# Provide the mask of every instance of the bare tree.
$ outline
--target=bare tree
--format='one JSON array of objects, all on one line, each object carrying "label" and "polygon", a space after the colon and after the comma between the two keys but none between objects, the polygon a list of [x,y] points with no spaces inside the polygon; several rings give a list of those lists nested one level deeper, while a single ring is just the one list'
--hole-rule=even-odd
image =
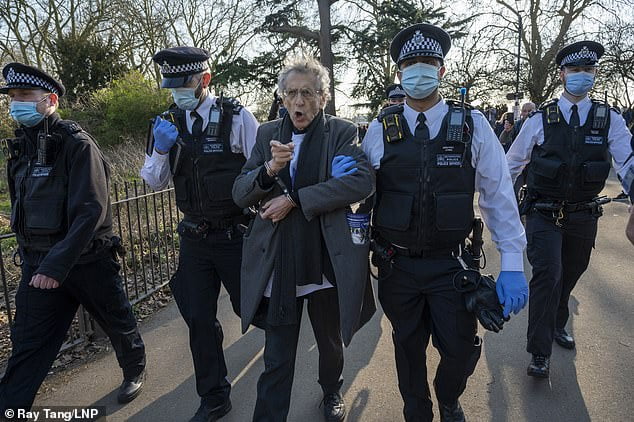
[{"label": "bare tree", "polygon": [[274,34],[280,34],[287,37],[318,45],[320,61],[329,71],[331,80],[330,93],[331,99],[325,109],[326,113],[334,115],[336,110],[335,99],[334,58],[332,48],[333,41],[332,37],[331,8],[338,0],[316,0],[319,14],[319,30],[311,29],[309,24],[301,13],[301,1],[287,1],[283,3],[278,1],[261,0],[257,4],[262,5],[275,4],[278,10],[275,10],[266,17],[262,29]]},{"label": "bare tree", "polygon": [[629,15],[621,12],[612,14],[612,19],[604,19],[598,36],[605,48],[605,53],[601,61],[601,66],[598,76],[598,85],[607,91],[610,102],[630,109],[634,108],[634,51],[632,47],[634,43],[634,10],[630,10]]},{"label": "bare tree", "polygon": [[[559,80],[554,61],[558,51],[574,37],[583,32],[583,22],[587,21],[591,11],[599,11],[599,0],[525,0],[514,2],[507,0],[496,0],[498,8],[488,14],[489,18],[481,31],[486,34],[488,47],[492,59],[507,64],[497,71],[502,87],[514,91],[516,63],[513,59],[517,57],[518,36],[521,44],[521,66],[520,83],[534,102],[539,103],[551,97],[559,84]],[[472,10],[483,10],[479,1],[471,1]]]}]

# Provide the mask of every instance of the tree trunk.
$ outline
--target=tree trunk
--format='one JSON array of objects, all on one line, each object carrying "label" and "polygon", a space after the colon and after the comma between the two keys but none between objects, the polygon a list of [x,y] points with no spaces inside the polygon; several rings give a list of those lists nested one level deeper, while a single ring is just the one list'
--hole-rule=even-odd
[{"label": "tree trunk", "polygon": [[331,27],[330,12],[331,0],[317,0],[318,4],[320,20],[320,38],[319,42],[320,48],[320,58],[321,64],[329,70],[330,80],[330,93],[331,99],[325,108],[325,112],[332,115],[336,115],[335,102],[335,98],[333,62],[333,58],[331,42]]}]

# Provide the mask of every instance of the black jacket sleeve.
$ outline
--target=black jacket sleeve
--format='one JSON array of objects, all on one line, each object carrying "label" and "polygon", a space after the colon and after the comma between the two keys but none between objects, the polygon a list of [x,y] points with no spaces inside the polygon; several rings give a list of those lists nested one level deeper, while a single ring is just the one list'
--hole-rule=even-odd
[{"label": "black jacket sleeve", "polygon": [[109,197],[107,165],[100,151],[94,142],[87,137],[79,135],[81,140],[75,139],[68,151],[69,156],[68,167],[67,214],[68,230],[64,239],[59,242],[49,251],[36,272],[52,278],[61,283],[66,277],[94,236],[97,229],[103,225],[108,214]]}]

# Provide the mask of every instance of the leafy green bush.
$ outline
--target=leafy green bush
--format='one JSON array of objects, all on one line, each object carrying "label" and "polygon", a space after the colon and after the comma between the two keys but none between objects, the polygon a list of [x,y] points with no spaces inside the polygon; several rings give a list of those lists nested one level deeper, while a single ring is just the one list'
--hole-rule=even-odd
[{"label": "leafy green bush", "polygon": [[60,111],[62,117],[77,121],[96,138],[102,146],[114,145],[130,139],[144,139],[147,132],[149,119],[166,110],[171,103],[171,97],[168,90],[162,90],[156,87],[154,82],[147,79],[138,71],[132,71],[121,78],[113,81],[109,87],[95,91],[87,98],[78,100],[68,108]]},{"label": "leafy green bush", "polygon": [[9,113],[9,105],[8,96],[4,95],[0,95],[0,139],[6,138],[14,136],[14,131],[16,124],[10,116]]}]

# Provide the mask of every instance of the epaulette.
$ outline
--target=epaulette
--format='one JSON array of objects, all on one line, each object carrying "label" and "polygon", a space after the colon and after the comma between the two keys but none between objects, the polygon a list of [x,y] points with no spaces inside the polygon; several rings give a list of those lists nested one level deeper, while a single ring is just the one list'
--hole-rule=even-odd
[{"label": "epaulette", "polygon": [[185,110],[180,109],[174,102],[165,112],[161,113],[161,116],[166,116],[170,114],[178,118],[184,117],[185,115]]},{"label": "epaulette", "polygon": [[621,111],[616,107],[609,106],[609,104],[608,104],[604,101],[593,99],[591,99],[592,103],[595,104],[608,106],[609,109],[620,115],[621,113]]},{"label": "epaulette", "polygon": [[232,107],[233,113],[234,114],[238,115],[243,107],[240,102],[236,98],[230,97],[224,97],[223,100],[223,106],[227,105],[231,107]]},{"label": "epaulette", "polygon": [[393,114],[398,114],[402,113],[404,109],[403,105],[393,105],[382,109],[377,118],[377,120],[381,121],[387,116]]},{"label": "epaulette", "polygon": [[72,135],[79,132],[83,131],[82,127],[76,122],[75,121],[67,120],[59,120],[56,125],[58,127],[64,130],[67,134]]},{"label": "epaulette", "polygon": [[558,99],[556,98],[552,98],[554,99],[547,100],[540,104],[538,108],[538,110],[544,110],[548,107],[553,105],[557,105],[558,101]]},{"label": "epaulette", "polygon": [[553,97],[553,99],[545,101],[539,106],[537,111],[544,114],[546,119],[546,123],[551,124],[559,124],[562,120],[560,110],[559,112],[558,99]]},{"label": "epaulette", "polygon": [[[462,101],[453,99],[446,99],[445,102],[448,105],[454,107],[462,107],[463,105]],[[465,102],[464,104],[464,108],[468,110],[474,110],[475,108],[470,104]]]}]

